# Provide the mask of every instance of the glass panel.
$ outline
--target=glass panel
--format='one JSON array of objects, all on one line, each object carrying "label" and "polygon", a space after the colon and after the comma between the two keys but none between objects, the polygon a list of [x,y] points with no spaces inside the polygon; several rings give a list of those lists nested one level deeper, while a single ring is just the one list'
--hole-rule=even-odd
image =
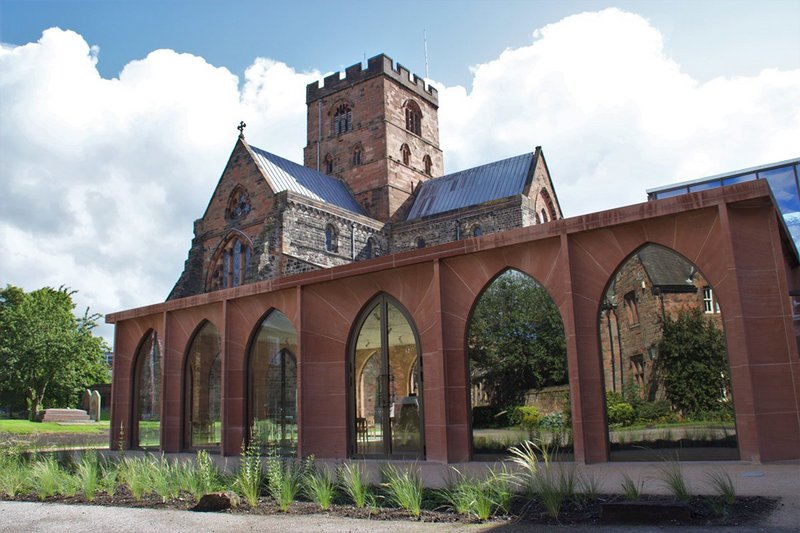
[{"label": "glass panel", "polygon": [[420,416],[420,404],[416,389],[418,352],[412,327],[398,308],[388,302],[387,309],[389,387],[389,415],[391,423],[391,453],[406,453],[419,454],[422,450]]},{"label": "glass panel", "polygon": [[721,186],[720,180],[713,180],[705,182],[691,185],[689,187],[690,192],[694,192],[718,188]]},{"label": "glass panel", "polygon": [[484,291],[477,302],[469,323],[467,345],[469,364],[473,452],[477,458],[496,459],[507,456],[509,447],[530,440],[548,447],[555,458],[569,461],[572,452],[571,411],[567,366],[566,340],[559,310],[545,289],[529,276],[517,270],[508,270],[496,278]]},{"label": "glass panel", "polygon": [[384,454],[383,435],[383,414],[388,400],[385,393],[387,385],[382,366],[381,355],[381,306],[377,305],[367,317],[362,326],[357,339],[354,358],[355,414],[356,450],[357,454]]},{"label": "glass panel", "polygon": [[151,332],[141,347],[137,356],[138,365],[137,372],[138,394],[137,411],[138,431],[138,447],[160,447],[160,397],[161,375],[161,357],[155,332]]},{"label": "glass panel", "polygon": [[191,432],[190,441],[192,446],[218,446],[221,441],[221,422],[220,415],[221,393],[221,358],[219,334],[213,325],[207,323],[195,337],[189,352],[189,364],[187,384],[191,387],[188,409],[189,426]]},{"label": "glass panel", "polygon": [[681,188],[673,190],[665,191],[660,191],[655,193],[657,199],[663,199],[678,196],[684,194],[688,192],[686,188]]},{"label": "glass panel", "polygon": [[767,180],[774,195],[784,219],[792,237],[796,244],[800,242],[800,198],[798,194],[793,165],[780,168],[759,173],[759,178]]},{"label": "glass panel", "polygon": [[229,267],[229,260],[228,262],[229,255],[227,250],[225,250],[222,255],[223,271],[222,287],[226,289],[229,285],[228,281]]},{"label": "glass panel", "polygon": [[263,321],[257,337],[251,348],[250,360],[251,428],[251,436],[260,442],[262,450],[271,450],[286,455],[295,455],[297,446],[297,408],[296,363],[297,339],[296,332],[290,320],[282,312],[275,310]]},{"label": "glass panel", "polygon": [[[656,245],[646,245],[624,262],[609,281],[598,318],[606,398],[606,409],[611,459],[624,461],[659,460],[668,457],[680,460],[713,460],[738,459],[737,443],[722,315],[713,288],[695,266],[673,251]],[[636,301],[636,319],[625,308],[630,294]]]},{"label": "glass panel", "polygon": [[747,181],[751,181],[756,179],[756,175],[752,173],[743,175],[730,177],[723,179],[723,185],[728,185],[745,182]]},{"label": "glass panel", "polygon": [[241,250],[241,242],[237,240],[234,245],[233,254],[233,286],[235,287],[240,285],[240,272]]}]

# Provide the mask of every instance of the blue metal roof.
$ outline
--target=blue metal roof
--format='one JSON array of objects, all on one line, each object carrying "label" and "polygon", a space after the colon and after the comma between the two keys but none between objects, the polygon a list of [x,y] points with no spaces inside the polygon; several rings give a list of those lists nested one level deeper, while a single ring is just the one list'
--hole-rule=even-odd
[{"label": "blue metal roof", "polygon": [[425,182],[421,185],[410,211],[407,220],[411,220],[521,194],[533,163],[534,152],[468,169]]},{"label": "blue metal roof", "polygon": [[360,215],[365,215],[363,210],[350,193],[344,183],[335,178],[285,159],[256,147],[250,145],[256,161],[274,192],[291,191],[313,199],[334,205]]}]

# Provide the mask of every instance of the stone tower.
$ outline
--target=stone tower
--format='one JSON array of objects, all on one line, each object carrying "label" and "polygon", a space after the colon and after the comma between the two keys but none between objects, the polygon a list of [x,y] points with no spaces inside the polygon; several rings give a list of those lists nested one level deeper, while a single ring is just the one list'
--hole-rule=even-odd
[{"label": "stone tower", "polygon": [[438,118],[438,93],[435,89],[382,53],[369,59],[365,69],[360,63],[347,68],[344,73],[336,73],[326,77],[321,87],[317,82],[307,85],[307,144],[304,150],[304,165],[337,177],[344,181],[370,217],[385,222],[403,217],[414,189],[421,182],[443,174],[443,158],[439,143]]}]

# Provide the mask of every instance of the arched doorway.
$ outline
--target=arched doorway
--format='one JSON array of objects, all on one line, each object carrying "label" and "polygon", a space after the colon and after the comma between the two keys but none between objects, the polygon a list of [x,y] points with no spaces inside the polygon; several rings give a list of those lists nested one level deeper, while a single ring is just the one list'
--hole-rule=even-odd
[{"label": "arched doorway", "polygon": [[136,448],[160,448],[161,388],[161,354],[157,333],[153,330],[149,330],[144,336],[137,351],[135,362],[132,392],[134,396],[132,403],[133,409],[131,433],[131,445]]},{"label": "arched doorway", "polygon": [[610,453],[611,460],[658,460],[664,457],[674,457],[681,460],[710,460],[739,459],[721,306],[710,283],[695,265],[676,252],[655,244],[647,244],[639,249],[621,264],[609,281],[600,308],[598,321],[602,359]]},{"label": "arched doorway", "polygon": [[351,455],[359,457],[398,458],[424,458],[422,386],[419,339],[411,318],[400,304],[387,295],[380,295],[368,304],[358,320],[351,339],[349,364],[351,439]]},{"label": "arched doorway", "polygon": [[209,322],[205,322],[195,334],[186,356],[184,375],[184,448],[201,448],[218,447],[221,443],[221,408],[222,368],[220,336],[217,329]]},{"label": "arched doorway", "polygon": [[475,303],[467,328],[467,354],[469,363],[472,449],[475,459],[495,459],[506,455],[508,447],[530,440],[549,449],[554,457],[568,459],[572,451],[571,415],[565,334],[559,310],[545,289],[531,277],[517,270],[508,269],[488,284]]},{"label": "arched doorway", "polygon": [[297,450],[297,363],[295,355],[297,351],[297,338],[296,331],[290,320],[278,310],[272,310],[262,322],[250,348],[248,374],[250,421],[249,429],[251,437],[258,440],[262,451],[271,451],[283,455],[295,455]]}]

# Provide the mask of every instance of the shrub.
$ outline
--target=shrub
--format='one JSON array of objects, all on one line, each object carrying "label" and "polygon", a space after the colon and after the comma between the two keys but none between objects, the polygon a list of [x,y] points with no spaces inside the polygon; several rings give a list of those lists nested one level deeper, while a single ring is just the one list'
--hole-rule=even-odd
[{"label": "shrub", "polygon": [[518,421],[517,424],[527,431],[532,432],[538,427],[540,420],[540,415],[538,409],[533,406],[519,406],[514,409],[515,413],[515,417]]},{"label": "shrub", "polygon": [[618,403],[608,406],[607,410],[608,420],[609,424],[625,426],[633,423],[635,419],[635,413],[633,407],[629,404],[625,402]]},{"label": "shrub", "polygon": [[251,507],[257,506],[263,480],[262,462],[260,454],[260,444],[257,438],[252,438],[248,444],[242,443],[242,452],[240,460],[240,465],[236,475],[235,483],[240,493]]},{"label": "shrub", "polygon": [[659,400],[652,402],[643,402],[638,406],[637,413],[637,418],[642,421],[647,422],[667,422],[671,418],[672,412],[670,404],[665,400]]}]

